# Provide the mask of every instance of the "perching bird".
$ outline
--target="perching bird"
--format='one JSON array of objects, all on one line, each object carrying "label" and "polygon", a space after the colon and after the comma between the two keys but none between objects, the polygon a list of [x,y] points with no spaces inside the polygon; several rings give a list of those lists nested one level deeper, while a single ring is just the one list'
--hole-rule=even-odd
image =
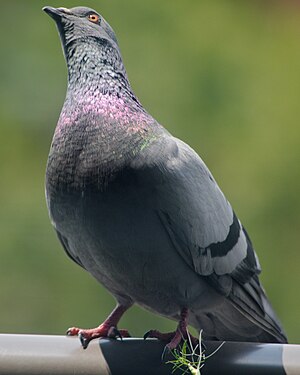
[{"label": "perching bird", "polygon": [[176,332],[164,334],[152,329],[145,335],[168,341],[168,349],[176,348],[182,337],[187,337],[187,323],[201,331],[204,339],[263,342],[287,342],[285,334],[267,298],[259,280],[260,266],[248,235],[201,158],[185,143],[174,137],[145,110],[133,92],[127,77],[114,31],[99,13],[89,8],[77,7],[71,9],[46,7],[43,10],[55,20],[59,31],[68,69],[68,84],[66,97],[51,146],[46,173],[46,195],[50,217],[66,253],[107,288],[117,301],[117,306],[106,320],[96,329],[82,330],[74,327],[67,330],[70,335],[79,335],[84,348],[94,337],[128,336],[127,330],[117,330],[117,325],[124,312],[135,303],[158,314],[179,321]]}]

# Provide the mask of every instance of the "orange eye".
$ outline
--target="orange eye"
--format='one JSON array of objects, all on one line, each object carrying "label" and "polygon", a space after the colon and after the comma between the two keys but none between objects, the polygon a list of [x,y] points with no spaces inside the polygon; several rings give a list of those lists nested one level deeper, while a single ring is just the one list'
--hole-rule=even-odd
[{"label": "orange eye", "polygon": [[96,14],[90,14],[88,17],[88,18],[91,22],[96,23],[99,21],[99,16]]}]

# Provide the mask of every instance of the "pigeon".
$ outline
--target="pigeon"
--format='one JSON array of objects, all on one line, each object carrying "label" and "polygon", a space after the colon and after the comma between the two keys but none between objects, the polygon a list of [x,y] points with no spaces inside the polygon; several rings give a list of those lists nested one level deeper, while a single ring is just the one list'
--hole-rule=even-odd
[{"label": "pigeon", "polygon": [[54,19],[58,29],[68,70],[67,93],[51,145],[46,171],[46,197],[50,218],[63,248],[70,258],[87,271],[113,295],[116,301],[116,307],[103,323],[92,329],[69,328],[67,335],[78,335],[85,349],[93,338],[110,337],[129,337],[129,331],[117,327],[123,314],[134,304],[177,322],[177,328],[174,332],[162,333],[152,328],[144,336],[164,340],[169,350],[176,348],[182,339],[188,337],[188,324],[201,332],[204,340],[286,343],[287,338],[259,280],[260,265],[249,236],[205,164],[196,152],[184,142],[174,137],[145,110],[131,88],[114,31],[101,15],[88,7],[58,8],[47,6],[42,9]]}]

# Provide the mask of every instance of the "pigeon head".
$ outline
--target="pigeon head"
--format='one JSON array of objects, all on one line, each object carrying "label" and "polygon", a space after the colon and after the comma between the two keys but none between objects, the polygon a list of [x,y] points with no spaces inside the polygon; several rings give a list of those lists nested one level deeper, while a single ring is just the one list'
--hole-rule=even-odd
[{"label": "pigeon head", "polygon": [[114,31],[101,15],[91,8],[84,7],[64,8],[57,8],[46,6],[43,9],[56,23],[60,36],[69,71],[79,72],[78,64],[85,64],[85,76],[89,69],[94,75],[95,71],[105,70],[116,71],[122,73],[126,77],[125,69],[122,60],[117,40]]},{"label": "pigeon head", "polygon": [[100,43],[104,41],[111,44],[113,46],[118,46],[118,44],[114,31],[101,15],[91,8],[83,7],[77,7],[69,9],[67,8],[55,8],[47,6],[42,9],[54,19],[57,25],[62,41],[64,48],[68,48],[68,45],[74,42],[87,38],[96,38]]}]

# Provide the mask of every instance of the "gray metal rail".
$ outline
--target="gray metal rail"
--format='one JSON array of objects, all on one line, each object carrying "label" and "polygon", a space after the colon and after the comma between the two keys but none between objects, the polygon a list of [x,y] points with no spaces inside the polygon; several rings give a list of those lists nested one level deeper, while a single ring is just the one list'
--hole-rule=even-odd
[{"label": "gray metal rail", "polygon": [[[83,350],[77,338],[60,336],[22,335],[9,335],[1,334],[0,339],[0,375],[14,375],[18,374],[27,375],[61,375],[117,375],[121,374],[158,375],[172,374],[172,366],[161,362],[161,356],[164,347],[163,343],[153,339],[146,340],[136,339],[112,340],[102,339],[91,342],[87,350]],[[206,360],[205,365],[201,371],[201,375],[227,374],[260,375],[300,375],[300,345],[263,344],[226,342],[212,357]],[[219,347],[220,342],[206,342],[206,356]],[[175,374],[183,373],[179,371]]]}]

